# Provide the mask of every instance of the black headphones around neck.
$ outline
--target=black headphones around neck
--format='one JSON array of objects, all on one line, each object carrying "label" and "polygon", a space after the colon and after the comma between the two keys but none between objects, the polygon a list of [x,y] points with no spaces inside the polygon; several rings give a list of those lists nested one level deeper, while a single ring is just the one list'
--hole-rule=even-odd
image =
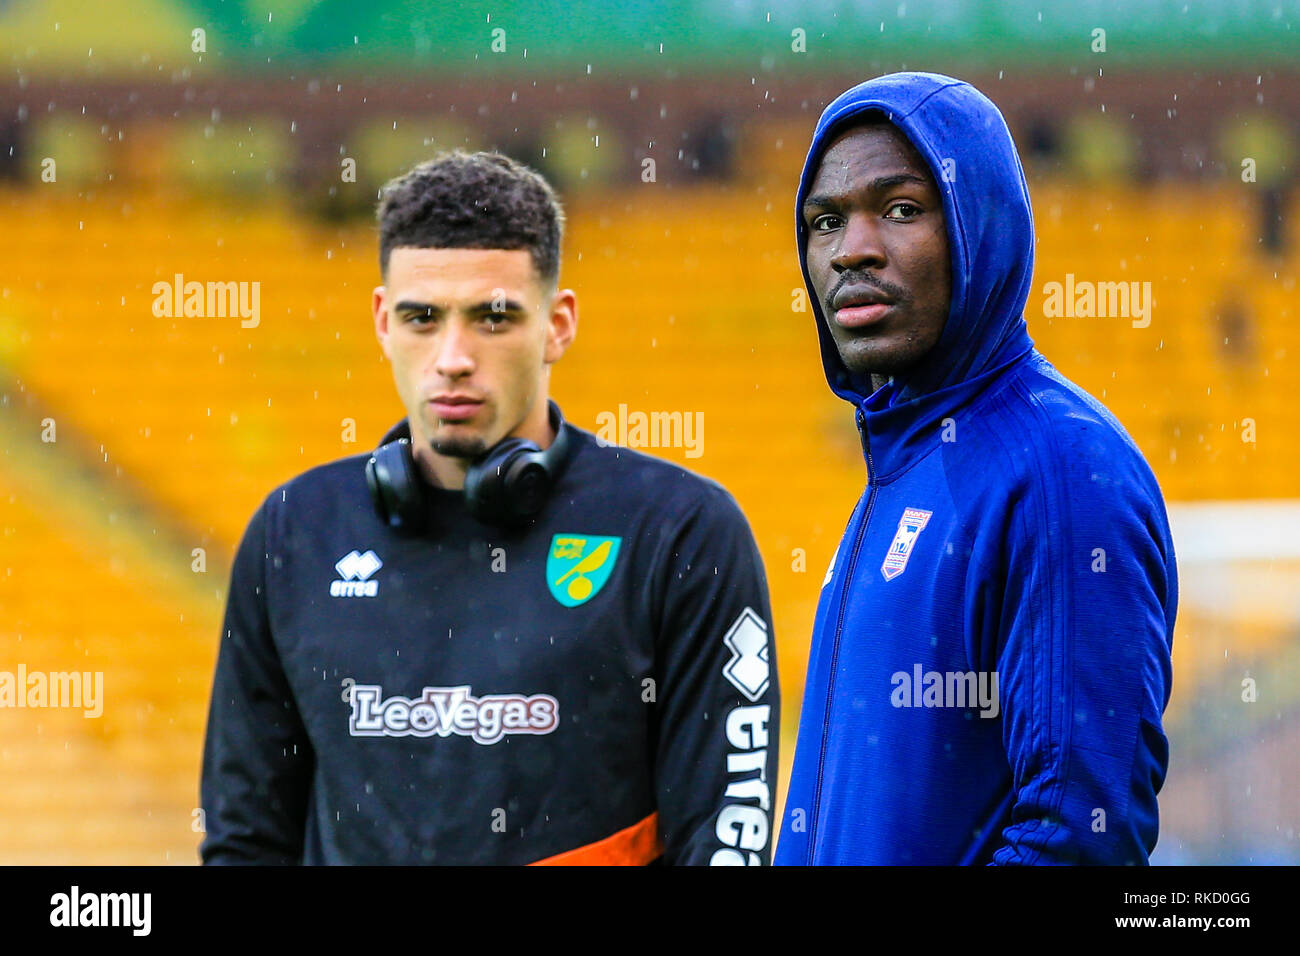
[{"label": "black headphones around neck", "polygon": [[[480,521],[501,526],[515,525],[538,514],[545,505],[567,461],[569,441],[568,428],[555,401],[549,401],[549,419],[556,437],[544,451],[530,439],[508,438],[495,445],[469,466],[464,487],[466,503],[470,513]],[[371,496],[381,520],[396,530],[417,532],[428,528],[429,497],[415,462],[409,436],[382,445],[373,452],[366,465],[366,477]]]}]

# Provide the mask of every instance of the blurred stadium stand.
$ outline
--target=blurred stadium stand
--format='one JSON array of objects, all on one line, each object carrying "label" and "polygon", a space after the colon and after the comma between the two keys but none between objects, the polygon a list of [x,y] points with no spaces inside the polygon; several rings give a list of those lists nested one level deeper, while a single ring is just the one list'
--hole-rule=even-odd
[{"label": "blurred stadium stand", "polygon": [[[791,202],[806,143],[820,107],[846,85],[902,63],[847,69],[842,37],[818,69],[769,65],[789,43],[790,4],[775,35],[749,23],[754,64],[737,57],[735,36],[716,51],[679,23],[662,35],[706,46],[666,69],[633,29],[609,40],[572,33],[541,84],[517,61],[504,76],[468,56],[487,26],[409,33],[426,56],[459,56],[466,75],[413,81],[391,27],[369,34],[359,60],[348,59],[356,13],[331,32],[324,15],[345,5],[266,4],[296,21],[263,30],[215,5],[154,2],[137,33],[51,27],[67,4],[19,3],[0,7],[0,197],[0,501],[0,669],[103,670],[106,705],[100,719],[58,709],[0,711],[0,862],[195,862],[198,759],[230,557],[250,514],[275,485],[320,462],[369,450],[402,412],[368,318],[378,259],[370,212],[377,183],[440,147],[499,147],[538,164],[562,184],[570,221],[561,281],[579,292],[579,337],[554,374],[555,397],[581,427],[618,408],[704,413],[704,456],[647,449],[722,481],[751,520],[769,572],[785,702],[782,786],[788,774],[817,589],[864,476],[852,415],[825,387],[810,312],[799,311]],[[1182,66],[1169,74],[1120,57],[1118,78],[1081,55],[1054,69],[1075,25],[1056,23],[1044,40],[996,29],[980,56],[958,42],[923,65],[968,76],[1003,106],[1026,155],[1039,240],[1027,319],[1039,349],[1115,413],[1148,457],[1172,506],[1183,584],[1168,727],[1173,751],[1156,862],[1297,862],[1300,612],[1300,435],[1290,409],[1300,389],[1294,148],[1300,76],[1255,65],[1286,48],[1266,22],[1243,25],[1219,72]],[[229,318],[155,318],[152,286],[181,273],[187,280],[260,282],[260,325]],[[1045,317],[1043,285],[1075,280],[1151,282],[1154,304],[1149,328],[1118,318]],[[1260,153],[1259,182],[1240,179],[1242,148]],[[206,23],[210,55],[189,54],[190,30]],[[1258,701],[1242,702],[1242,679],[1258,681]],[[57,158],[57,181],[41,181],[44,158]],[[357,159],[357,183],[339,177],[347,157]],[[1148,35],[1138,46],[1152,56],[1166,48]],[[655,181],[643,182],[644,159],[657,159]],[[580,69],[598,51],[596,80]],[[50,418],[59,440],[39,440]]]}]

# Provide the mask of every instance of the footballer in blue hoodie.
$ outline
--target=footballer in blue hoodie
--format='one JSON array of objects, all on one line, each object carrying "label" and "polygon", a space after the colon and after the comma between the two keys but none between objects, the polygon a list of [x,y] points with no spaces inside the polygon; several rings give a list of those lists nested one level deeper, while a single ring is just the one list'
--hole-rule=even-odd
[{"label": "footballer in blue hoodie", "polygon": [[831,389],[854,408],[868,476],[823,584],[816,618],[796,751],[776,857],[777,864],[1146,864],[1158,836],[1157,796],[1169,765],[1162,716],[1169,699],[1177,586],[1175,560],[1162,494],[1144,457],[1114,417],[1035,350],[1023,318],[1034,260],[1033,220],[1026,182],[1007,124],[992,102],[968,83],[933,73],[897,73],[873,79],[843,93],[822,113],[806,160],[796,202],[798,248]]}]

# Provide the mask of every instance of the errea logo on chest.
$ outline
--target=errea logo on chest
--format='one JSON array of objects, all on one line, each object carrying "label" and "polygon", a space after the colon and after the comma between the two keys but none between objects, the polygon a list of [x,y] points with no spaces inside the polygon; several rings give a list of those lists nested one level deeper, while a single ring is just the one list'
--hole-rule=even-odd
[{"label": "errea logo on chest", "polygon": [[361,553],[354,549],[335,563],[335,568],[341,577],[331,582],[330,595],[337,598],[360,597],[377,597],[379,581],[370,579],[384,564],[372,549]]}]

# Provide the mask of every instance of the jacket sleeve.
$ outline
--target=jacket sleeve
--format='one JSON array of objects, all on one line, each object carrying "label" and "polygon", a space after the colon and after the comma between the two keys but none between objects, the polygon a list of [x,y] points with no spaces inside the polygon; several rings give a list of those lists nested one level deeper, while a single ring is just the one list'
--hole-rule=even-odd
[{"label": "jacket sleeve", "polygon": [[779,694],[767,585],[761,558],[746,520],[729,493],[711,486],[707,495],[670,538],[663,583],[664,602],[657,647],[658,677],[653,746],[656,795],[666,865],[769,865],[772,839],[771,823],[779,734]]},{"label": "jacket sleeve", "polygon": [[296,864],[302,861],[308,790],[315,760],[272,638],[267,606],[266,565],[269,545],[266,532],[268,503],[264,503],[250,522],[235,556],[209,711],[200,786],[206,833],[199,850],[204,864]]},{"label": "jacket sleeve", "polygon": [[1095,448],[1072,465],[1043,467],[1022,502],[1012,509],[997,660],[1003,721],[1003,739],[1013,780],[1012,818],[992,856],[992,864],[1146,864],[1158,836],[1157,799],[1168,765],[1168,746],[1161,720],[1171,689],[1171,644],[1178,589],[1172,546],[1159,489],[1136,453],[1098,455]]}]

